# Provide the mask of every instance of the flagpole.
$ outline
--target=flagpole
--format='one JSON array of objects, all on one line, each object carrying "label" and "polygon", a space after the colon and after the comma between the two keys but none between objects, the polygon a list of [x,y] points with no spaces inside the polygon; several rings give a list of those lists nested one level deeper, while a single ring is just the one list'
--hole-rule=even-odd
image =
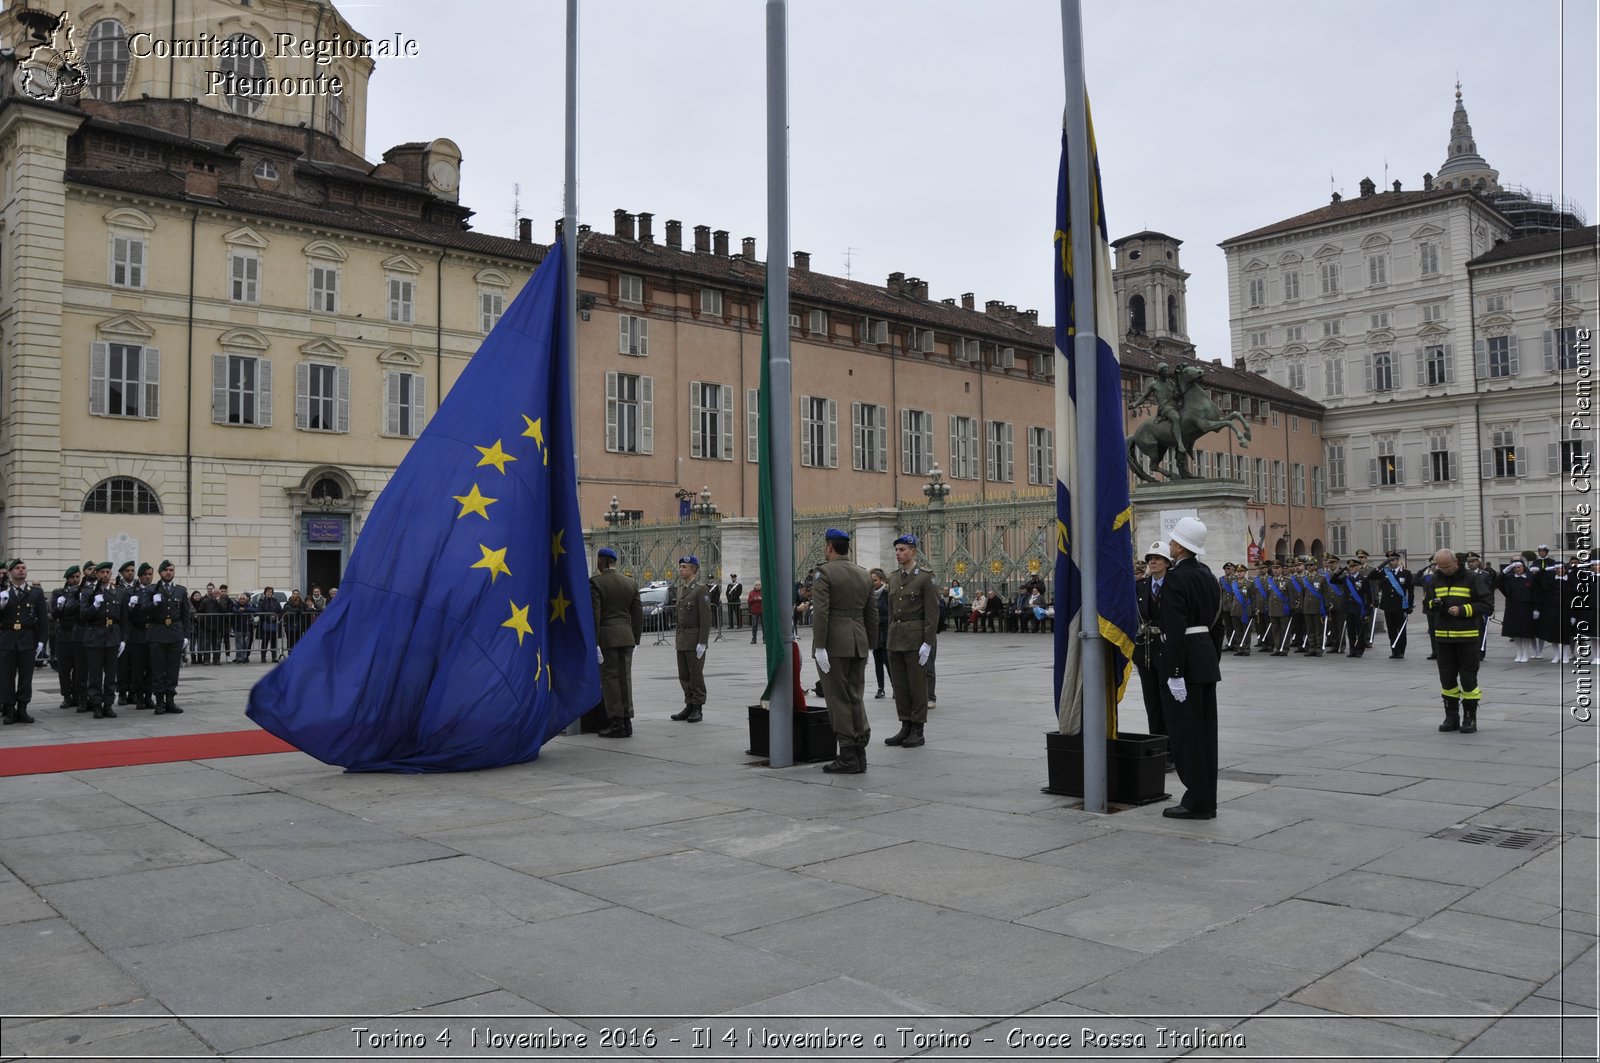
[{"label": "flagpole", "polygon": [[[577,114],[578,0],[567,0],[566,11],[565,92],[565,151],[564,204],[562,228],[563,266],[563,340],[561,355],[568,384],[568,418],[576,439],[579,404],[577,376],[577,211]],[[571,457],[575,490],[580,488],[579,447],[573,445]],[[564,733],[570,735],[581,734],[581,719],[575,717]]]},{"label": "flagpole", "polygon": [[770,697],[769,726],[769,765],[775,768],[793,765],[794,653],[788,649],[793,640],[793,576],[792,371],[789,320],[789,287],[787,77],[787,0],[767,0],[767,161],[768,195],[767,326],[771,396],[767,407],[773,423],[764,429],[770,444],[776,566],[782,586],[769,589],[765,600],[778,610],[778,629],[785,648]]},{"label": "flagpole", "polygon": [[[1076,400],[1077,460],[1081,469],[1097,451],[1098,340],[1095,316],[1095,284],[1109,283],[1109,278],[1095,278],[1092,232],[1092,166],[1088,130],[1080,0],[1062,0],[1063,49],[1066,95],[1065,122],[1068,162],[1068,203],[1073,270],[1074,352]],[[1098,554],[1101,537],[1095,479],[1093,474],[1080,478],[1073,499],[1073,530],[1079,546],[1081,672],[1083,696],[1082,734],[1084,811],[1106,812],[1106,700],[1105,644],[1099,633]]]}]

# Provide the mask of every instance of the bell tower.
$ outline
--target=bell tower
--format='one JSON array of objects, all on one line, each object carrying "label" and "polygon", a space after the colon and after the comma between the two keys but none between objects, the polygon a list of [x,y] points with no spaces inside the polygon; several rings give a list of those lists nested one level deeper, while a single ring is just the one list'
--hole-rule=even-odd
[{"label": "bell tower", "polygon": [[1117,305],[1117,334],[1119,338],[1139,337],[1141,346],[1159,343],[1192,352],[1193,346],[1187,335],[1186,282],[1189,275],[1182,270],[1179,257],[1180,239],[1147,230],[1113,241],[1112,246],[1116,254],[1113,275],[1113,290]]}]

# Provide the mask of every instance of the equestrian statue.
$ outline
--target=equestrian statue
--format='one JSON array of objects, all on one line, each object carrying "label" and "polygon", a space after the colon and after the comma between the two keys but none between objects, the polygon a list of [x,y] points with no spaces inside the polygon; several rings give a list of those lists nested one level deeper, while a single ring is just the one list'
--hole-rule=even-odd
[{"label": "equestrian statue", "polygon": [[[1223,414],[1199,382],[1204,373],[1199,366],[1184,366],[1175,375],[1166,363],[1161,363],[1145,391],[1129,406],[1132,410],[1150,400],[1156,405],[1156,415],[1138,426],[1128,441],[1128,462],[1135,475],[1146,482],[1159,482],[1145,467],[1140,455],[1149,459],[1150,470],[1159,471],[1169,478],[1185,479],[1196,478],[1189,465],[1194,443],[1201,437],[1219,429],[1232,428],[1242,447],[1247,446],[1252,435],[1248,420],[1236,411]],[[1160,467],[1170,454],[1172,458],[1172,470]]]}]

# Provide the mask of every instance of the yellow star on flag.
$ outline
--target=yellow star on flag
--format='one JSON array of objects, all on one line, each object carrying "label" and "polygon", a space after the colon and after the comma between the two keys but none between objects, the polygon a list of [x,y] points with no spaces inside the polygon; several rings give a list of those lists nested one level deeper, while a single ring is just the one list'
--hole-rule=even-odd
[{"label": "yellow star on flag", "polygon": [[542,419],[533,419],[524,414],[523,418],[528,427],[521,435],[533,439],[543,455],[544,464],[548,466],[549,456],[548,451],[545,446],[542,423]]},{"label": "yellow star on flag", "polygon": [[473,564],[470,568],[483,568],[488,570],[491,577],[491,585],[495,580],[500,572],[512,576],[511,572],[505,563],[505,558],[508,548],[492,550],[481,543],[479,547],[483,555],[479,562]]},{"label": "yellow star on flag", "polygon": [[524,636],[532,634],[533,630],[528,621],[528,613],[531,605],[519,607],[513,601],[509,601],[513,613],[509,619],[503,622],[500,626],[513,629],[517,632],[519,647],[522,643]]},{"label": "yellow star on flag", "polygon": [[564,534],[564,529],[557,531],[552,540],[552,549],[553,557],[558,557],[562,555],[566,552],[562,541]]},{"label": "yellow star on flag", "polygon": [[458,515],[458,519],[474,512],[488,520],[487,506],[499,500],[487,497],[480,493],[478,486],[475,482],[468,496],[451,496],[462,505],[462,510]]},{"label": "yellow star on flag", "polygon": [[564,597],[564,590],[558,589],[558,595],[550,601],[552,609],[550,620],[554,621],[558,619],[565,623],[565,615],[567,608],[573,603]]},{"label": "yellow star on flag", "polygon": [[496,440],[492,447],[487,448],[478,446],[473,447],[479,450],[483,457],[478,463],[478,467],[493,465],[503,474],[505,473],[505,464],[517,459],[502,450],[500,440]]}]

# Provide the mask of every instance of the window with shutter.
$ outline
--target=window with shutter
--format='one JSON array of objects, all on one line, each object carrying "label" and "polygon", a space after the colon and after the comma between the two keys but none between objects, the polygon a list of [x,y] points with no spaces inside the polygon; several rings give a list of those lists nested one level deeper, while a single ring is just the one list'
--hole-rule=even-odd
[{"label": "window with shutter", "polygon": [[385,435],[398,436],[402,434],[402,415],[401,410],[404,400],[402,393],[402,379],[405,374],[389,370],[385,374]]},{"label": "window with shutter", "polygon": [[349,432],[349,414],[350,370],[345,366],[336,367],[335,376],[335,395],[336,417],[334,430],[341,433]]},{"label": "window with shutter", "polygon": [[233,252],[230,256],[230,297],[232,301],[253,304],[259,302],[259,281],[260,257],[253,253]]},{"label": "window with shutter", "polygon": [[618,389],[619,373],[608,371],[605,375],[605,393],[606,397],[605,420],[605,443],[607,452],[616,452],[620,450],[619,439],[619,410]]},{"label": "window with shutter", "polygon": [[705,458],[705,421],[706,409],[703,402],[703,384],[698,381],[691,381],[689,385],[690,410],[691,458]]},{"label": "window with shutter", "polygon": [[826,463],[828,468],[838,468],[838,401],[830,398],[827,402],[826,414],[827,436],[827,459]]},{"label": "window with shutter", "polygon": [[109,343],[96,341],[91,344],[89,411],[91,415],[102,415],[107,414],[109,351]]},{"label": "window with shutter", "polygon": [[230,391],[229,369],[230,361],[229,356],[218,354],[213,356],[213,423],[223,424],[228,422]]},{"label": "window with shutter", "polygon": [[642,454],[653,454],[653,378],[641,375],[638,379],[639,436],[638,452]]},{"label": "window with shutter", "polygon": [[748,462],[759,462],[759,390],[749,387],[746,391],[746,453]]},{"label": "window with shutter", "polygon": [[828,330],[826,312],[821,310],[810,310],[809,315],[809,332],[814,335],[826,335]]}]

